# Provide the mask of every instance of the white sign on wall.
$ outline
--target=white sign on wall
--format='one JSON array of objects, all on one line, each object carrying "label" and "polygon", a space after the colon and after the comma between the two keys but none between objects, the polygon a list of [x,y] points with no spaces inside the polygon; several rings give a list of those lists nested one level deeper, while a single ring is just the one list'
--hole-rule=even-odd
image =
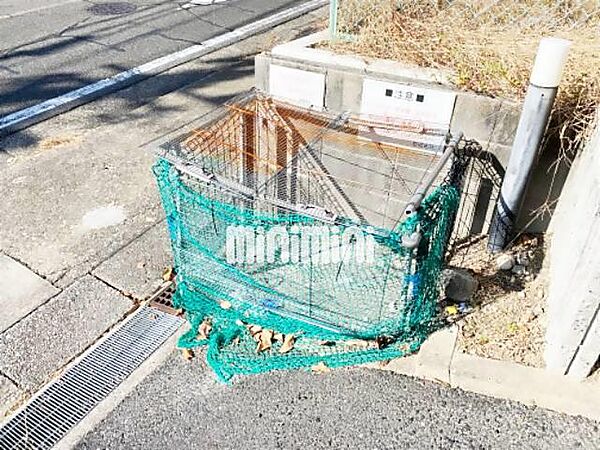
[{"label": "white sign on wall", "polygon": [[364,131],[363,135],[367,138],[370,133],[372,138],[387,138],[406,143],[418,147],[436,150],[443,144],[443,135],[449,130],[456,97],[455,93],[415,86],[371,79],[364,79],[360,113],[362,119],[386,123],[393,126],[400,125],[404,128],[409,128],[412,132],[406,132],[375,127]]},{"label": "white sign on wall", "polygon": [[322,111],[324,107],[325,83],[325,74],[313,72],[271,64],[269,71],[269,92],[271,96],[275,97],[302,107],[309,108]]}]

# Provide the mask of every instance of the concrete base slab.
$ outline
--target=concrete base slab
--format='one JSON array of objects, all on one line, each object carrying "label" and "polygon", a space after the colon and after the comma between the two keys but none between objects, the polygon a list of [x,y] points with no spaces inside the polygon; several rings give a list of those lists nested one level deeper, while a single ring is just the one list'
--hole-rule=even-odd
[{"label": "concrete base slab", "polygon": [[54,286],[21,264],[6,255],[0,254],[0,312],[0,334],[16,322],[28,314],[60,291]]},{"label": "concrete base slab", "polygon": [[108,328],[122,318],[132,305],[128,299],[98,280],[90,276],[86,276],[75,283],[0,336],[0,371],[12,379],[23,389],[31,390],[43,383],[48,377],[91,344]]},{"label": "concrete base slab", "polygon": [[113,256],[105,261],[93,271],[94,275],[123,292],[131,293],[134,298],[143,300],[153,293],[163,282],[161,275],[164,268],[173,264],[170,244],[165,222],[160,222]]},{"label": "concrete base slab", "polygon": [[13,383],[4,376],[0,375],[0,422],[13,408],[15,404],[23,394],[23,391],[20,389]]},{"label": "concrete base slab", "polygon": [[416,377],[416,370],[418,358],[418,354],[408,355],[408,356],[378,363],[370,363],[364,366],[366,367],[385,370],[404,375],[409,376]]},{"label": "concrete base slab", "polygon": [[[145,153],[125,151],[131,144],[129,126],[121,125],[114,128],[111,138],[100,133],[79,134],[65,130],[52,138],[56,146],[41,153],[16,156],[0,173],[0,190],[6,193],[0,206],[0,247],[52,281],[62,280],[62,285],[66,285],[86,272],[93,263],[112,253],[161,219],[158,195],[154,187],[150,167],[154,158]],[[68,277],[64,276],[78,267],[82,269]]]}]

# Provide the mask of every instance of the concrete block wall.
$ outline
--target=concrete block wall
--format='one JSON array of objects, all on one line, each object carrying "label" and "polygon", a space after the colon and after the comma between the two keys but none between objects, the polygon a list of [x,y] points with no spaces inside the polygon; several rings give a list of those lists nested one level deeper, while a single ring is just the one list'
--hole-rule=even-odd
[{"label": "concrete block wall", "polygon": [[551,236],[550,265],[550,282],[548,298],[548,310],[549,321],[547,330],[545,359],[548,368],[563,374],[568,374],[578,378],[586,377],[600,356],[600,151],[600,123],[588,144],[575,161],[564,188],[550,228]]},{"label": "concrete block wall", "polygon": [[[455,92],[457,96],[450,127],[451,132],[463,131],[467,138],[477,140],[485,150],[496,156],[502,168],[507,165],[520,114],[520,105],[510,101],[454,90],[450,85],[449,74],[439,70],[411,67],[396,62],[359,58],[349,55],[337,55],[326,50],[310,47],[315,43],[325,39],[324,33],[318,33],[276,47],[270,52],[257,55],[255,62],[255,86],[269,93],[271,64],[325,74],[325,89],[323,106],[332,111],[343,111],[360,112],[363,83],[366,78],[370,78]],[[526,232],[545,232],[552,218],[548,214],[532,219],[542,204],[547,201],[552,175],[548,169],[554,161],[555,154],[548,153],[541,156],[539,167],[534,174],[517,225]],[[551,202],[558,196],[562,183],[558,182],[557,187],[550,197]],[[559,181],[567,175],[563,170],[558,177]]]}]

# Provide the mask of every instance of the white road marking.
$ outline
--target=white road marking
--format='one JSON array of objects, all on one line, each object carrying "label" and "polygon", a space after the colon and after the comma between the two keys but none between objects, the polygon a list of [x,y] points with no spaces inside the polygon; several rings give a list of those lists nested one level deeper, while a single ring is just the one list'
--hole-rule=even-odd
[{"label": "white road marking", "polygon": [[189,9],[198,6],[207,6],[225,2],[229,0],[191,0],[191,1],[181,6],[181,9]]},{"label": "white road marking", "polygon": [[302,4],[282,11],[265,18],[210,39],[182,50],[151,61],[126,71],[43,102],[0,118],[0,137],[22,129],[91,101],[104,95],[114,92],[175,67],[255,35],[310,12],[329,3],[329,0],[312,0]]}]

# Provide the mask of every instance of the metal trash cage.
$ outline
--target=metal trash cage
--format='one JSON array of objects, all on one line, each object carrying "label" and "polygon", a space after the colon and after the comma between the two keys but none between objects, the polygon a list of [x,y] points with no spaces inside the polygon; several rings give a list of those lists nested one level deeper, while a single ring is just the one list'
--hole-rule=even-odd
[{"label": "metal trash cage", "polygon": [[467,157],[459,150],[465,146],[461,139],[450,140],[437,151],[425,145],[415,149],[407,145],[444,137],[444,132],[433,125],[418,124],[413,121],[379,122],[342,114],[304,110],[253,91],[231,101],[204,118],[195,129],[162,145],[154,168],[166,213],[178,279],[178,302],[188,311],[215,309],[226,315],[288,332],[320,337],[358,337],[370,340],[382,336],[408,336],[432,322],[437,301],[438,277],[460,198],[460,190]]}]

